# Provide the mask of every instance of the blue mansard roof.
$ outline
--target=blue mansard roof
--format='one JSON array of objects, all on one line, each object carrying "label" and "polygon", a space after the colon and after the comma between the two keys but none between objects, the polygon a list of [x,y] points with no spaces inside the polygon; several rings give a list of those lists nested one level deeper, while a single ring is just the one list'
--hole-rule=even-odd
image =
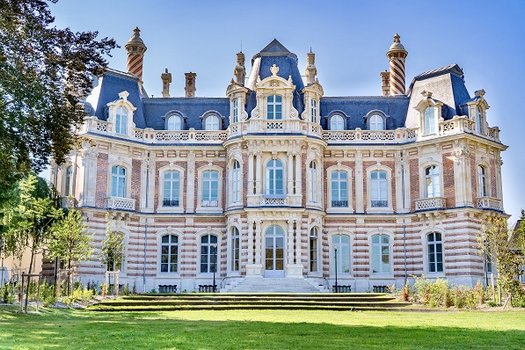
[{"label": "blue mansard roof", "polygon": [[[443,118],[449,119],[456,115],[463,115],[467,113],[465,104],[472,100],[465,86],[462,69],[456,64],[425,72],[415,77],[412,81],[407,96],[322,97],[320,102],[321,126],[327,130],[329,117],[337,112],[346,118],[346,129],[368,129],[365,117],[373,112],[382,113],[386,118],[386,129],[392,130],[406,125],[406,118],[412,114],[412,106],[416,105],[422,90],[432,91],[434,99],[443,102],[444,106]],[[197,130],[203,129],[202,117],[207,113],[216,113],[222,120],[222,129],[226,129],[229,123],[228,118],[230,109],[228,97],[206,98],[202,97],[182,98],[149,98],[136,77],[131,74],[109,69],[102,79],[94,115],[104,121],[108,117],[106,105],[118,99],[118,94],[124,90],[129,93],[128,100],[137,108],[134,112],[134,122],[138,128],[152,128],[158,130],[165,129],[165,117],[171,113],[176,113],[184,117],[184,129],[193,128]],[[300,114],[304,111],[303,93],[304,83],[299,70],[297,56],[284,47],[278,40],[274,39],[271,43],[253,57],[251,71],[246,86],[249,90],[245,107],[249,117],[256,104],[256,94],[254,90],[257,77],[264,79],[271,75],[270,67],[275,64],[279,69],[277,75],[285,79],[291,78],[295,87],[293,104]]]}]

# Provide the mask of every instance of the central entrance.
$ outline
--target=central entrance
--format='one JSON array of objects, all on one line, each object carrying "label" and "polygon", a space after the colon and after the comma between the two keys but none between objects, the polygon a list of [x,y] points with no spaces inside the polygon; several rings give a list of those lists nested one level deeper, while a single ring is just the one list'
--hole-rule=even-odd
[{"label": "central entrance", "polygon": [[285,253],[284,249],[285,239],[284,230],[279,226],[275,225],[268,228],[265,233],[265,269],[264,276],[270,278],[285,278],[284,265],[284,259]]}]

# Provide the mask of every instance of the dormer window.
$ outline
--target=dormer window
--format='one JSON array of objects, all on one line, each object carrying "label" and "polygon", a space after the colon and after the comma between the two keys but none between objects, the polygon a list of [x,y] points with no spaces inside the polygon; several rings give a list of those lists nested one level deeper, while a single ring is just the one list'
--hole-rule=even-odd
[{"label": "dormer window", "polygon": [[315,123],[317,120],[317,100],[313,99],[310,100],[311,114],[311,122]]},{"label": "dormer window", "polygon": [[375,114],[376,115],[372,115],[369,119],[369,130],[383,130],[385,129],[384,124],[384,119],[382,116]]},{"label": "dormer window", "polygon": [[330,130],[345,130],[345,125],[344,118],[340,115],[333,115],[330,119]]},{"label": "dormer window", "polygon": [[167,130],[182,130],[182,119],[180,116],[176,115],[173,115],[169,117],[167,123]]},{"label": "dormer window", "polygon": [[127,110],[123,107],[118,107],[116,112],[116,116],[115,131],[118,134],[127,134],[127,122],[128,114]]},{"label": "dormer window", "polygon": [[236,123],[239,122],[239,98],[235,98],[233,102],[232,122],[232,123]]},{"label": "dormer window", "polygon": [[432,106],[430,106],[425,109],[424,116],[424,128],[425,134],[431,134],[436,132],[436,125],[435,108]]},{"label": "dormer window", "polygon": [[220,122],[218,117],[214,115],[209,115],[211,116],[206,117],[205,124],[205,130],[220,130]]},{"label": "dormer window", "polygon": [[483,111],[478,107],[476,107],[476,112],[475,110],[476,116],[476,129],[478,133],[483,134],[484,132],[484,124]]},{"label": "dormer window", "polygon": [[267,97],[267,119],[271,120],[282,119],[282,97],[279,95],[271,95]]}]

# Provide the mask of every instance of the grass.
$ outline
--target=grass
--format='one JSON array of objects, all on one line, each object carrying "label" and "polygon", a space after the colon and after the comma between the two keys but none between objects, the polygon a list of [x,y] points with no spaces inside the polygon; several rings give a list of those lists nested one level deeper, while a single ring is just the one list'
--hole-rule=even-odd
[{"label": "grass", "polygon": [[40,314],[17,314],[13,307],[0,306],[0,349],[281,349],[492,349],[525,349],[525,310],[501,312],[352,312],[269,310],[142,312],[97,313],[83,310],[53,309],[44,308]]}]

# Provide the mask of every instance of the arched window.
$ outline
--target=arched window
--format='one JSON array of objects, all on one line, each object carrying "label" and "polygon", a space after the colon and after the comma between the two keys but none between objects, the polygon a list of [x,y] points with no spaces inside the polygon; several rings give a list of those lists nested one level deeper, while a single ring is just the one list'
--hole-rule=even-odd
[{"label": "arched window", "polygon": [[206,207],[218,207],[219,192],[218,194],[219,186],[219,173],[216,171],[206,171],[202,173],[202,195],[201,206]]},{"label": "arched window", "polygon": [[72,193],[72,172],[73,168],[72,166],[68,166],[66,170],[65,178],[64,191],[64,196],[67,197],[71,195]]},{"label": "arched window", "polygon": [[163,206],[178,207],[180,204],[180,173],[177,171],[169,171],[164,173],[163,194]]},{"label": "arched window", "polygon": [[441,233],[437,232],[433,232],[427,235],[427,248],[428,270],[429,273],[436,273],[443,272],[443,243]]},{"label": "arched window", "polygon": [[128,114],[127,110],[123,107],[118,107],[116,113],[115,128],[115,132],[118,134],[127,134],[127,122]]},{"label": "arched window", "polygon": [[370,174],[371,179],[370,180],[370,188],[371,192],[370,196],[371,202],[371,207],[388,207],[388,190],[387,175],[386,171],[381,171],[372,171]]},{"label": "arched window", "polygon": [[160,259],[161,272],[173,273],[177,272],[178,266],[178,237],[175,235],[162,235],[161,254],[161,261]]},{"label": "arched window", "polygon": [[343,171],[335,171],[331,173],[331,207],[348,207],[348,192],[347,173]]},{"label": "arched window", "polygon": [[111,186],[110,191],[111,189],[110,196],[113,197],[119,197],[123,198],[126,197],[126,169],[121,166],[113,166],[111,170]]},{"label": "arched window", "polygon": [[317,202],[317,172],[316,163],[312,161],[309,166],[309,201],[315,203]]},{"label": "arched window", "polygon": [[205,124],[205,130],[219,130],[220,128],[220,124],[219,119],[218,117],[214,115],[209,115],[211,116],[206,117]]},{"label": "arched window", "polygon": [[267,119],[282,119],[282,97],[278,95],[271,95],[267,97]]},{"label": "arched window", "polygon": [[478,193],[479,197],[484,197],[489,195],[488,192],[488,187],[485,167],[484,167],[480,165],[478,167]]},{"label": "arched window", "polygon": [[391,271],[390,249],[389,236],[387,235],[379,235],[381,234],[372,236],[372,270],[373,274],[389,274]]},{"label": "arched window", "polygon": [[333,115],[330,119],[330,130],[345,130],[345,125],[344,118],[340,115]]},{"label": "arched window", "polygon": [[372,115],[369,119],[369,129],[372,130],[384,130],[384,118],[379,115]]},{"label": "arched window", "polygon": [[478,133],[483,134],[484,132],[484,122],[482,110],[478,107],[476,107],[476,129]]},{"label": "arched window", "polygon": [[266,170],[266,195],[273,196],[280,196],[284,195],[284,172],[283,167],[281,161],[276,159],[272,159],[267,163]]},{"label": "arched window", "polygon": [[241,178],[241,171],[239,162],[236,159],[233,163],[232,169],[231,190],[232,188],[231,197],[231,201],[232,203],[236,203],[240,202],[240,198]]},{"label": "arched window", "polygon": [[440,171],[438,166],[433,165],[425,169],[425,182],[426,198],[432,198],[441,196],[440,175]]},{"label": "arched window", "polygon": [[200,266],[200,273],[208,273],[217,272],[217,244],[218,240],[216,235],[206,235],[201,237],[201,243]]},{"label": "arched window", "polygon": [[309,271],[312,272],[318,272],[318,244],[319,240],[318,229],[315,227],[310,230],[309,239]]},{"label": "arched window", "polygon": [[231,255],[231,272],[235,272],[239,271],[240,267],[240,241],[239,230],[235,227],[232,228],[231,245],[230,249]]},{"label": "arched window", "polygon": [[317,100],[313,99],[310,99],[311,115],[311,122],[315,123],[317,120]]},{"label": "arched window", "polygon": [[[332,245],[334,252],[336,256],[335,260],[337,260],[337,270],[338,274],[350,274],[350,240],[349,236],[345,235],[334,235],[332,238]],[[335,267],[331,270],[335,273]]]},{"label": "arched window", "polygon": [[435,108],[431,106],[430,106],[425,109],[424,116],[424,128],[425,134],[429,134],[434,133],[436,132],[435,117]]},{"label": "arched window", "polygon": [[182,130],[182,120],[180,116],[176,115],[172,115],[168,118],[167,125],[167,130]]}]

